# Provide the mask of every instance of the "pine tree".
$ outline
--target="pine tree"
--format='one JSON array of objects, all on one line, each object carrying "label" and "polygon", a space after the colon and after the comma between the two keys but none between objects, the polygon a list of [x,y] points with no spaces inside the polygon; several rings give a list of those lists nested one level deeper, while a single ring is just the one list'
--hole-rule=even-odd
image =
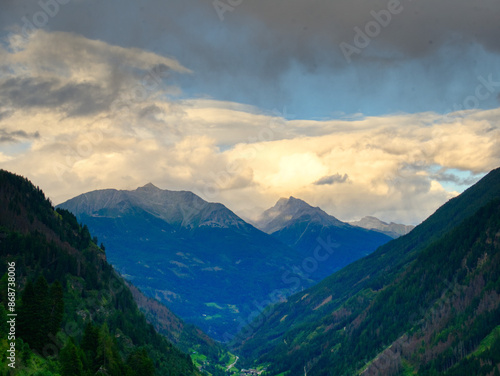
[{"label": "pine tree", "polygon": [[35,344],[37,341],[37,317],[34,286],[32,282],[28,281],[21,295],[21,301],[18,310],[18,325],[17,329],[19,336],[25,340],[32,348],[35,348]]},{"label": "pine tree", "polygon": [[61,374],[63,376],[82,376],[83,372],[83,367],[82,362],[79,355],[76,347],[71,338],[62,350],[60,354]]},{"label": "pine tree", "polygon": [[8,318],[6,309],[4,308],[3,304],[0,304],[0,338],[6,338],[9,330],[10,328],[8,324],[7,323],[7,318]]},{"label": "pine tree", "polygon": [[115,342],[109,331],[108,325],[104,323],[101,328],[99,332],[99,338],[97,350],[97,362],[100,368],[106,371],[109,375],[113,375],[122,376],[121,369],[123,365]]},{"label": "pine tree", "polygon": [[30,308],[36,312],[36,320],[34,334],[35,332],[33,347],[38,350],[42,351],[44,344],[48,342],[50,309],[49,294],[49,286],[42,274],[37,280],[34,286],[34,292],[35,296],[32,304],[30,304]]},{"label": "pine tree", "polygon": [[85,368],[92,370],[92,375],[99,369],[99,365],[97,361],[97,351],[99,343],[99,328],[89,323],[85,329],[83,338],[81,344],[81,348],[85,355]]},{"label": "pine tree", "polygon": [[55,281],[51,286],[49,292],[49,296],[50,312],[48,322],[48,332],[55,335],[59,331],[62,321],[64,312],[64,308],[63,291],[62,286],[59,281]]},{"label": "pine tree", "polygon": [[7,294],[8,290],[8,276],[6,272],[0,280],[0,300],[3,304],[5,309],[6,308],[7,308],[8,298]]},{"label": "pine tree", "polygon": [[35,350],[42,352],[45,344],[50,340],[48,336],[51,333],[56,334],[59,329],[62,322],[64,310],[63,293],[61,284],[57,281],[49,288],[47,280],[41,275],[33,286],[32,281],[28,281],[21,295],[21,300],[18,311],[19,335]]},{"label": "pine tree", "polygon": [[147,376],[153,376],[155,372],[154,364],[147,354],[146,350],[143,348],[135,350],[132,354],[130,354],[127,360],[127,365],[134,371],[136,375]]}]

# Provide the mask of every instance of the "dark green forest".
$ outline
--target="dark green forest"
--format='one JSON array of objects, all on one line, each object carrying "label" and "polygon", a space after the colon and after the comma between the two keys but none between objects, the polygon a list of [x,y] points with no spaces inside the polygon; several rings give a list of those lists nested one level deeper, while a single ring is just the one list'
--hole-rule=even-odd
[{"label": "dark green forest", "polygon": [[[0,277],[0,374],[38,375],[42,376],[57,375],[68,376],[89,375],[144,376],[153,375],[176,376],[199,375],[190,358],[176,348],[164,337],[158,334],[139,310],[130,291],[122,279],[107,262],[103,244],[98,247],[98,239],[91,236],[87,227],[80,225],[72,214],[65,210],[55,210],[42,191],[25,178],[0,170]],[[16,301],[15,311],[17,316],[15,337],[16,357],[15,371],[8,366],[7,316],[9,299],[7,294],[8,274],[8,263],[15,264]]]}]

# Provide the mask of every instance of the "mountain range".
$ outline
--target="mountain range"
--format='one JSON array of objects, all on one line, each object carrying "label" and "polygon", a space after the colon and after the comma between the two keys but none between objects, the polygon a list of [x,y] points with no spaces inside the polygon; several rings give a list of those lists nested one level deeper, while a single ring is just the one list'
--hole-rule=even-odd
[{"label": "mountain range", "polygon": [[[392,238],[378,232],[362,229],[339,221],[317,208],[313,208],[300,200],[289,200],[288,207],[302,214],[284,222],[280,232],[270,235],[247,223],[222,204],[206,202],[191,192],[162,190],[150,183],[133,191],[111,189],[87,192],[57,206],[71,212],[106,244],[108,259],[122,274],[148,296],[158,299],[186,321],[197,325],[214,338],[224,340],[248,323],[251,314],[264,303],[281,301],[297,290],[308,287],[350,262],[371,252]],[[318,246],[331,254],[327,259],[316,259],[314,251]]]},{"label": "mountain range", "polygon": [[358,221],[349,222],[351,225],[360,227],[381,232],[393,238],[397,238],[401,236],[409,233],[416,226],[410,225],[399,224],[392,222],[388,223],[384,222],[377,218],[372,216],[367,216]]},{"label": "mountain range", "polygon": [[376,251],[326,278],[315,286],[290,296],[286,302],[270,306],[236,336],[230,345],[240,354],[244,365],[251,366],[259,365],[267,367],[267,375],[301,375],[305,373],[316,375],[498,375],[500,367],[500,168],[491,172],[475,185],[448,202],[408,234],[379,247]]},{"label": "mountain range", "polygon": [[[298,251],[307,261],[303,262],[301,269],[307,273],[309,278],[316,282],[322,279],[350,263],[373,252],[377,247],[391,240],[389,236],[376,231],[366,229],[343,222],[325,212],[318,207],[313,207],[304,201],[290,196],[288,199],[282,198],[271,208],[265,211],[255,223],[258,228],[271,235],[283,243]],[[321,251],[321,247],[327,249],[327,244],[331,249],[327,252]]]}]

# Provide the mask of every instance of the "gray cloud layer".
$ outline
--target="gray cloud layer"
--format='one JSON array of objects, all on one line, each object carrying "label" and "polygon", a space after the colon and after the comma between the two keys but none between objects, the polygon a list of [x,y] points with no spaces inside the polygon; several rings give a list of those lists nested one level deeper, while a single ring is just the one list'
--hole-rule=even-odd
[{"label": "gray cloud layer", "polygon": [[[398,111],[415,112],[430,110],[443,112],[451,110],[473,92],[479,75],[493,74],[498,79],[500,72],[497,55],[500,51],[498,20],[500,16],[500,2],[493,0],[401,0],[399,13],[391,15],[390,21],[361,53],[353,55],[352,64],[348,64],[338,45],[343,42],[354,44],[355,26],[361,29],[374,20],[373,12],[386,11],[393,0],[315,0],[245,0],[231,11],[225,12],[221,22],[211,0],[161,1],[155,0],[135,1],[111,0],[106,2],[91,0],[75,0],[59,6],[53,17],[48,17],[45,29],[69,31],[120,46],[142,48],[177,58],[181,63],[194,71],[195,75],[178,78],[187,95],[205,95],[257,105],[271,110],[286,105],[301,117],[305,112],[322,116],[337,112],[378,114]],[[0,16],[0,27],[5,32],[23,27],[25,18],[34,23],[36,14],[44,10],[37,1],[2,1]],[[480,102],[480,108],[491,108],[499,104],[493,95],[489,100]]]},{"label": "gray cloud layer", "polygon": [[71,83],[62,85],[58,79],[41,79],[29,77],[15,77],[0,83],[0,100],[6,102],[10,102],[10,105],[18,108],[29,108],[33,107],[46,108],[66,108],[69,116],[79,116],[86,115],[100,111],[111,104],[113,97],[106,95],[104,88],[98,85],[90,83]]},{"label": "gray cloud layer", "polygon": [[[391,47],[409,57],[432,53],[442,44],[449,41],[463,45],[476,42],[496,52],[500,52],[500,41],[498,37],[498,20],[500,16],[500,2],[493,0],[472,1],[468,0],[417,0],[400,0],[400,12],[392,15],[390,22],[377,39],[381,46]],[[243,11],[252,14],[255,18],[264,22],[267,27],[276,31],[266,38],[284,37],[288,35],[293,35],[299,46],[295,51],[306,50],[311,41],[320,40],[324,44],[334,47],[343,41],[352,41],[354,36],[353,28],[357,26],[363,29],[366,23],[375,19],[371,12],[378,13],[382,10],[387,10],[391,2],[398,1],[370,0],[342,1],[319,0],[314,2],[294,0],[278,0],[272,1],[247,1],[241,7]],[[302,60],[307,61],[305,54]]]},{"label": "gray cloud layer", "polygon": [[14,143],[36,139],[38,139],[40,136],[39,132],[37,131],[33,133],[29,134],[26,132],[21,130],[19,131],[10,131],[3,128],[0,128],[0,144],[3,143]]},{"label": "gray cloud layer", "polygon": [[[213,56],[206,61],[214,66],[224,62],[210,53],[229,50],[220,43],[223,39],[234,48],[237,43],[249,38],[276,64],[283,67],[291,60],[298,60],[312,69],[320,65],[321,50],[327,54],[338,52],[338,43],[353,41],[355,26],[364,29],[365,24],[375,18],[371,13],[386,10],[394,0],[367,0],[345,1],[318,0],[314,1],[296,0],[245,0],[232,11],[225,12],[223,23],[219,18],[211,0],[165,1],[152,0],[139,2],[106,1],[71,1],[68,5],[59,5],[54,17],[49,16],[45,27],[52,29],[67,29],[83,35],[139,46],[149,45],[166,35],[184,45],[186,49],[196,49],[206,57]],[[389,23],[374,41],[381,47],[393,48],[407,58],[433,53],[445,42],[452,42],[457,45],[477,43],[492,51],[500,52],[498,21],[500,17],[500,2],[493,0],[417,0],[400,0],[399,14],[393,14]],[[36,13],[44,10],[39,3],[27,0],[11,1],[3,0],[0,21],[4,26],[23,25],[23,17],[34,23]],[[215,45],[219,46],[218,51],[212,51]],[[271,64],[269,68],[279,70]]]}]

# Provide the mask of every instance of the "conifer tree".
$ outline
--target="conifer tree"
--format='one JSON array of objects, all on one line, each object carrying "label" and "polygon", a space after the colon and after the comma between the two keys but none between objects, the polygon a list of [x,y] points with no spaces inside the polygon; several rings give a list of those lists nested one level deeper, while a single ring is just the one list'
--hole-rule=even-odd
[{"label": "conifer tree", "polygon": [[132,354],[130,354],[127,360],[127,365],[134,371],[136,375],[147,376],[153,376],[155,372],[154,364],[147,354],[146,350],[143,348],[135,350]]},{"label": "conifer tree", "polygon": [[20,336],[34,349],[37,341],[37,314],[35,302],[35,293],[33,284],[29,279],[21,295],[21,300],[18,311],[18,325],[17,330]]},{"label": "conifer tree", "polygon": [[9,330],[9,326],[7,323],[7,312],[3,304],[0,304],[0,334],[1,338],[6,338]]},{"label": "conifer tree", "polygon": [[99,328],[91,323],[88,323],[85,329],[83,338],[81,344],[81,348],[85,355],[85,368],[92,370],[92,374],[96,372],[100,368],[97,359],[97,351],[99,343]]},{"label": "conifer tree", "polygon": [[62,350],[60,354],[61,374],[63,376],[82,376],[83,372],[83,367],[82,362],[79,355],[76,347],[71,338]]},{"label": "conifer tree", "polygon": [[49,333],[56,334],[59,330],[63,319],[64,309],[63,291],[62,286],[59,281],[55,281],[51,286],[49,291],[49,295],[50,313],[48,321],[48,329]]},{"label": "conifer tree", "polygon": [[44,276],[42,274],[37,280],[34,286],[34,293],[35,295],[33,303],[29,303],[30,307],[35,313],[36,320],[34,333],[35,333],[34,341],[33,345],[35,349],[42,351],[44,344],[48,341],[50,308],[49,295],[49,286]]},{"label": "conifer tree", "polygon": [[104,323],[101,328],[99,332],[99,338],[97,350],[97,361],[100,369],[105,370],[109,375],[113,375],[121,376],[121,369],[123,365],[115,343],[114,339],[110,333],[107,323]]},{"label": "conifer tree", "polygon": [[8,298],[7,300],[8,285],[8,277],[7,273],[5,273],[0,280],[0,300],[3,304],[5,309],[7,307]]}]

